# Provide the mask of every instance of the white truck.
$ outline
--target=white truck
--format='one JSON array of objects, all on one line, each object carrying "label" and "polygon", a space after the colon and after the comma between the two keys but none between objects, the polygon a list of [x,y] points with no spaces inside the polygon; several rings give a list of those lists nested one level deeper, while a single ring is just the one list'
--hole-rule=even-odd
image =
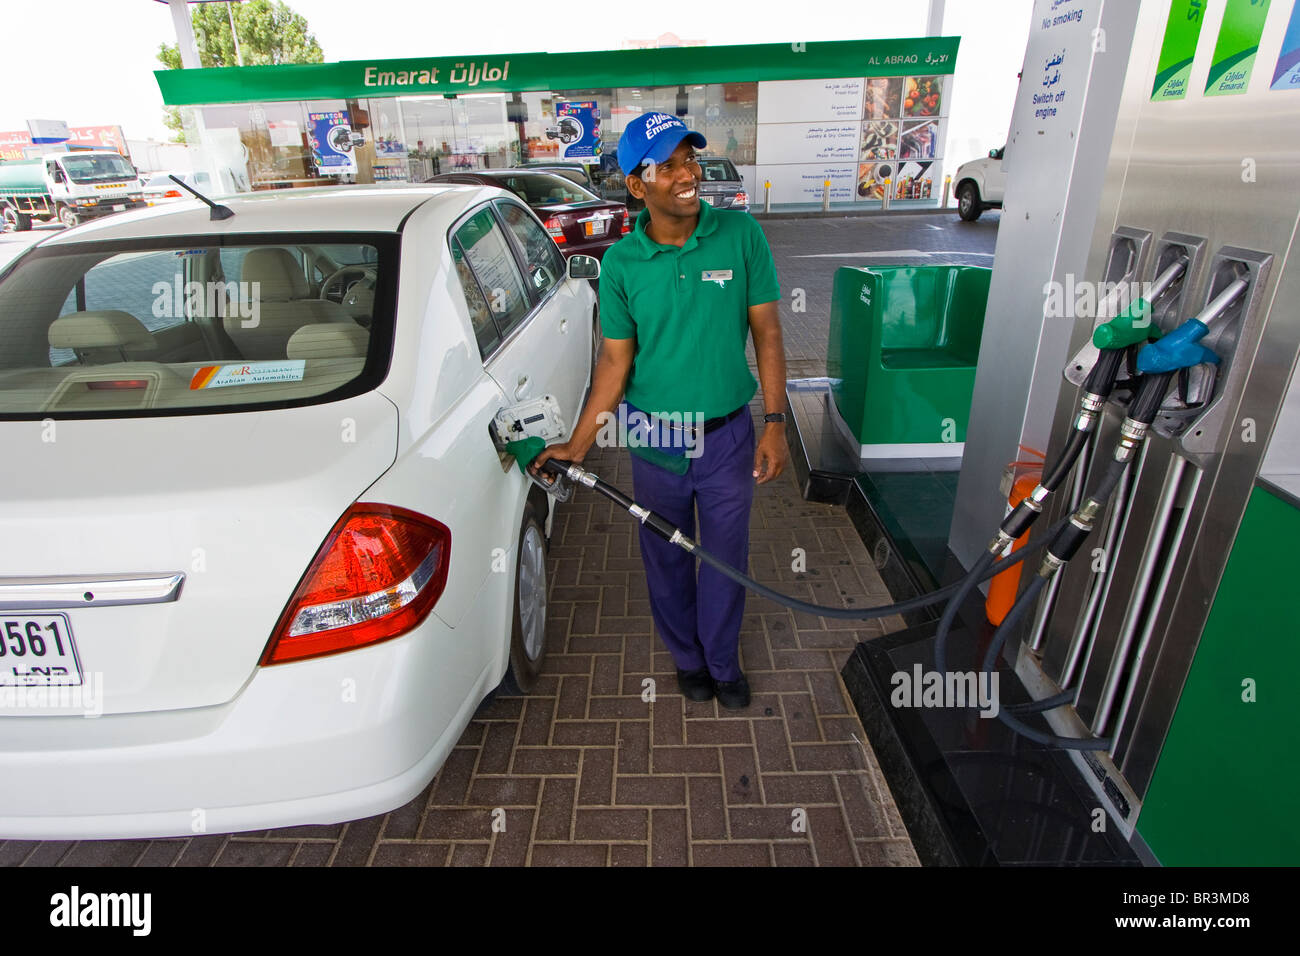
[{"label": "white truck", "polygon": [[992,207],[1001,208],[1005,194],[1006,177],[1003,167],[1004,147],[989,151],[988,157],[974,160],[959,166],[953,177],[960,218],[965,221],[975,221],[985,209]]},{"label": "white truck", "polygon": [[7,232],[28,230],[34,220],[49,221],[57,220],[70,227],[88,219],[146,206],[142,185],[134,166],[118,153],[110,150],[53,152],[33,160],[0,161],[0,212],[3,216],[3,229]]}]

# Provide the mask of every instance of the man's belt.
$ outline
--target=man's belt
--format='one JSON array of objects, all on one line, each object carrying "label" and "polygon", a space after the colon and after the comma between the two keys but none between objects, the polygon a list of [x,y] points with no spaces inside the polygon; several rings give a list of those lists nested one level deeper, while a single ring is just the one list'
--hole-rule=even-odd
[{"label": "man's belt", "polygon": [[[707,434],[719,428],[733,420],[747,409],[748,405],[743,405],[727,415],[705,420],[700,430],[702,434]],[[695,425],[676,425],[669,422],[662,422],[666,426],[675,430],[680,430],[692,434],[697,430]]]}]

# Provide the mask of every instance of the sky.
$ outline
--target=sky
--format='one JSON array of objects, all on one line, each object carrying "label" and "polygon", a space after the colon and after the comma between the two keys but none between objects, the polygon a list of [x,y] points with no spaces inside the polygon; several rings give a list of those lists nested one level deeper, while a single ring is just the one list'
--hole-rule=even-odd
[{"label": "sky", "polygon": [[[735,3],[664,6],[647,16],[643,4],[616,3],[557,6],[537,0],[491,0],[491,25],[474,4],[401,0],[292,0],[289,5],[306,18],[328,61],[381,58],[619,49],[626,39],[649,39],[666,32],[716,45],[923,36],[929,3],[904,0],[819,0],[813,16],[803,16],[804,4],[784,3],[751,7]],[[65,120],[69,125],[120,125],[130,140],[170,138],[162,122],[162,100],[153,72],[159,45],[176,41],[169,7],[154,0],[58,0],[52,3],[6,0],[6,36],[46,37],[48,42],[9,43],[0,59],[0,131],[25,129],[28,118]],[[961,162],[1002,144],[1009,123],[1029,28],[1033,0],[946,0],[943,34],[962,36],[951,100],[947,154]]]}]

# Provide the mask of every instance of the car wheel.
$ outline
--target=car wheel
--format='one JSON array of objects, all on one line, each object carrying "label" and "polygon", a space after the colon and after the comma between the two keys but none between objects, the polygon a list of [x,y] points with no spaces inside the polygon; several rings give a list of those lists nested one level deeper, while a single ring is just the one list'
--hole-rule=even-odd
[{"label": "car wheel", "polygon": [[960,218],[964,221],[976,221],[983,211],[979,198],[978,188],[971,182],[965,182],[957,189],[958,210]]},{"label": "car wheel", "polygon": [[546,651],[547,574],[546,567],[546,543],[543,525],[536,512],[534,504],[530,501],[526,504],[520,531],[516,565],[514,606],[509,666],[501,687],[509,695],[522,695],[532,690],[540,674]]},{"label": "car wheel", "polygon": [[66,205],[61,205],[58,210],[58,217],[60,221],[65,227],[72,228],[79,224],[80,218],[76,212],[70,207]]}]

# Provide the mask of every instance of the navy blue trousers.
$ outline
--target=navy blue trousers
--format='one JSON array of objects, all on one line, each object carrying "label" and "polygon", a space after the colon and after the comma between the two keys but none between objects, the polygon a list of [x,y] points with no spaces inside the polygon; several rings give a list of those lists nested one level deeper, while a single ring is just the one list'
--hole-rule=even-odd
[{"label": "navy blue trousers", "polygon": [[[680,476],[632,455],[635,502],[656,512],[719,558],[748,574],[749,519],[754,492],[753,465],[756,433],[748,407],[737,418],[702,437],[699,456],[692,459],[687,473]],[[697,563],[697,559],[642,526],[639,535],[653,618],[661,638],[681,670],[707,669],[716,681],[735,681],[741,676],[738,647],[746,589],[707,565]],[[699,534],[696,530],[696,507],[699,513]]]}]

